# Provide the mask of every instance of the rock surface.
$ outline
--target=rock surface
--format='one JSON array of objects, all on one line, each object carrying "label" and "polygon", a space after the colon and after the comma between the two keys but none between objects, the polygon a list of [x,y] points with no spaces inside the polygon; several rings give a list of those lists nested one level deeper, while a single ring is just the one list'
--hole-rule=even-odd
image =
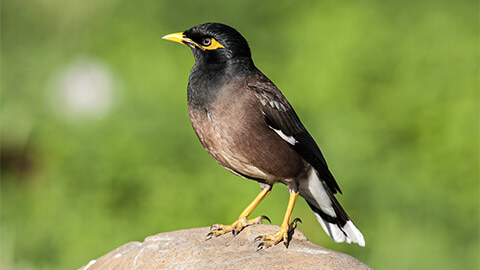
[{"label": "rock surface", "polygon": [[271,225],[256,225],[245,228],[241,233],[234,237],[231,233],[223,236],[206,241],[205,236],[209,231],[209,227],[189,229],[163,233],[147,237],[143,243],[137,242],[130,242],[89,263],[81,268],[82,270],[107,269],[372,269],[358,260],[348,255],[320,247],[308,241],[304,234],[296,229],[288,249],[281,243],[265,250],[255,251],[258,243],[252,242],[256,236],[275,233],[280,227]]}]

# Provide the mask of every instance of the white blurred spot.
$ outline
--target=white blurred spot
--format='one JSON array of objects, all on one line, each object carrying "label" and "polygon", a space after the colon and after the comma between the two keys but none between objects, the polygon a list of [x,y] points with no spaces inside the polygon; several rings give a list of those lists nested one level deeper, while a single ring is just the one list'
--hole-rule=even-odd
[{"label": "white blurred spot", "polygon": [[98,61],[90,59],[83,59],[74,61],[63,69],[55,77],[53,82],[55,91],[53,98],[53,105],[56,112],[63,116],[87,118],[101,118],[109,112],[112,106],[114,97],[114,78],[112,73],[108,67],[102,63]]}]

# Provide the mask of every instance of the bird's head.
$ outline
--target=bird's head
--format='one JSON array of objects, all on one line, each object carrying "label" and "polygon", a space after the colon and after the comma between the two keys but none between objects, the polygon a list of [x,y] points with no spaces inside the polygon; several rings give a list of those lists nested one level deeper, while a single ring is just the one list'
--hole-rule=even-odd
[{"label": "bird's head", "polygon": [[250,49],[246,40],[237,30],[227,25],[219,23],[206,23],[191,28],[183,32],[175,33],[164,36],[163,39],[183,44],[191,48],[197,63],[207,64],[212,63],[217,64],[234,59],[243,59],[251,61],[251,54]]}]

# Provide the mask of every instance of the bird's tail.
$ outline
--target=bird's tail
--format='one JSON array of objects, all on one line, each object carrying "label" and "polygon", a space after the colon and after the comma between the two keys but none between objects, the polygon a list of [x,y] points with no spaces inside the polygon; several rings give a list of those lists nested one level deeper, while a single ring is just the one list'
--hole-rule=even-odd
[{"label": "bird's tail", "polygon": [[362,234],[353,223],[332,193],[324,181],[319,178],[316,170],[312,168],[305,179],[300,179],[299,184],[299,190],[300,194],[307,202],[314,212],[317,219],[327,234],[336,242],[358,243],[361,246],[365,246],[365,241]]}]

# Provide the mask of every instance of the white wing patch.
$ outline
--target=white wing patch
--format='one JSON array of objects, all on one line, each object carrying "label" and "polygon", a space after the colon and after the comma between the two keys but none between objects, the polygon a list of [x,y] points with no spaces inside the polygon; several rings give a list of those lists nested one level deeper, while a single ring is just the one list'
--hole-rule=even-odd
[{"label": "white wing patch", "polygon": [[[272,99],[268,96],[265,94],[255,93],[256,97],[259,99],[263,106],[267,106],[268,105],[274,109],[284,112],[287,110],[287,107],[281,103],[277,101]],[[269,126],[272,130],[276,132],[281,138],[287,142],[292,145],[294,145],[299,142],[292,136],[289,136],[285,135],[282,131]],[[263,116],[267,114],[262,110]]]},{"label": "white wing patch", "polygon": [[267,104],[271,107],[280,111],[286,112],[285,111],[287,110],[287,107],[283,104],[275,100],[271,97],[264,93],[257,93],[256,91],[255,95],[260,101],[261,102],[263,106],[267,106]]},{"label": "white wing patch", "polygon": [[269,126],[272,130],[276,132],[281,138],[287,142],[292,145],[294,145],[299,142],[292,136],[288,136],[284,134],[281,130],[275,129],[270,126]]},{"label": "white wing patch", "polygon": [[270,102],[269,100],[269,105],[274,108],[281,111],[286,111],[287,108],[281,103],[273,100],[271,100]]}]

